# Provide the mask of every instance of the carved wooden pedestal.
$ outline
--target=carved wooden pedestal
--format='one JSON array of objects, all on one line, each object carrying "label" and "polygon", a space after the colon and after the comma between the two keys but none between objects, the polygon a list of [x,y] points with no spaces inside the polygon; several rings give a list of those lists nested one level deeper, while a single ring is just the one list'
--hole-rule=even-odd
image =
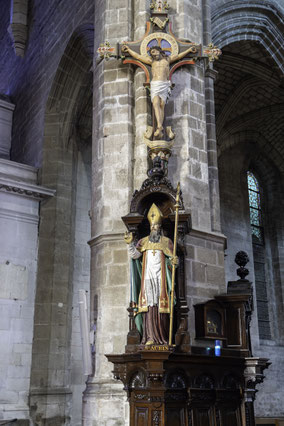
[{"label": "carved wooden pedestal", "polygon": [[[224,356],[216,357],[199,353],[204,349],[198,348],[192,348],[192,354],[176,353],[165,346],[157,346],[134,353],[127,353],[120,355],[107,355],[108,360],[114,364],[114,377],[122,381],[127,392],[130,405],[130,426],[242,426],[246,425],[246,409],[245,405],[246,381],[245,375],[247,358]],[[262,364],[262,371],[266,366],[266,359],[260,363],[255,359],[258,365]]]}]

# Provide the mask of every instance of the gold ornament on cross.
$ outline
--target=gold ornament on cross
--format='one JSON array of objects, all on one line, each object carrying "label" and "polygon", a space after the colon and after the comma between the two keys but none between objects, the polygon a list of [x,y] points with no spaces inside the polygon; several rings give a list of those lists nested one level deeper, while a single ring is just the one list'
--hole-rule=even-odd
[{"label": "gold ornament on cross", "polygon": [[97,50],[97,51],[102,59],[104,59],[108,60],[114,53],[114,51],[115,49],[111,47],[110,43],[108,41],[104,41],[106,42],[100,44],[100,46]]},{"label": "gold ornament on cross", "polygon": [[221,49],[220,49],[212,43],[211,42],[208,46],[204,47],[203,51],[209,59],[209,62],[213,62],[216,60],[218,60],[222,53]]}]

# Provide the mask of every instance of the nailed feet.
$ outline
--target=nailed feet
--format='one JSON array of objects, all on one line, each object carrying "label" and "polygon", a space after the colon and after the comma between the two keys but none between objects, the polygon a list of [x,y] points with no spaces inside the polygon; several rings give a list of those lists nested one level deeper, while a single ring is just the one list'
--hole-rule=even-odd
[{"label": "nailed feet", "polygon": [[158,127],[154,133],[154,137],[158,139],[162,139],[163,137],[163,127]]}]

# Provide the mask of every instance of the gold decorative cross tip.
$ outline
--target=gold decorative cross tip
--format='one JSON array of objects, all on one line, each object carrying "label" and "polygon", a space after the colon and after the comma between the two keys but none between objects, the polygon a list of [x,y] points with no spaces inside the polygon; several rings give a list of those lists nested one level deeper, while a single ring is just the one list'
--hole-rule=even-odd
[{"label": "gold decorative cross tip", "polygon": [[204,47],[203,52],[209,59],[209,62],[213,62],[216,60],[218,60],[222,53],[221,49],[220,49],[212,43],[208,44],[210,45]]},{"label": "gold decorative cross tip", "polygon": [[104,41],[106,42],[100,44],[100,46],[97,50],[97,52],[100,56],[103,59],[109,60],[110,56],[114,56],[114,52],[115,50],[110,44],[108,41]]},{"label": "gold decorative cross tip", "polygon": [[157,0],[159,1],[155,1],[151,2],[150,7],[151,10],[153,14],[153,12],[164,13],[169,10],[169,5],[167,1]]}]

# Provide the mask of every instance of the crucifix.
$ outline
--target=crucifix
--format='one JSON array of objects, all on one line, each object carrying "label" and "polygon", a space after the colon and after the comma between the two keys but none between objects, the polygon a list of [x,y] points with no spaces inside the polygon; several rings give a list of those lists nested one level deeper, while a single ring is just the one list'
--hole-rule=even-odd
[{"label": "crucifix", "polygon": [[[142,39],[138,41],[126,42],[118,43],[115,49],[107,42],[99,47],[98,52],[102,58],[108,59],[111,55],[123,59],[123,64],[133,64],[143,69],[145,73],[146,81],[144,85],[150,92],[151,100],[153,111],[153,121],[152,126],[149,126],[144,136],[145,141],[151,150],[158,144],[160,148],[165,145],[175,138],[170,126],[166,128],[166,134],[163,126],[165,105],[170,94],[174,86],[171,82],[172,75],[178,68],[184,65],[194,65],[198,59],[204,58],[208,58],[211,63],[221,55],[221,50],[212,45],[204,46],[192,42],[188,40],[180,40],[173,34],[171,24],[168,17],[169,6],[167,1],[153,1],[150,6],[151,12],[151,17],[146,26],[146,31]],[[162,140],[167,136],[169,140]]]}]

